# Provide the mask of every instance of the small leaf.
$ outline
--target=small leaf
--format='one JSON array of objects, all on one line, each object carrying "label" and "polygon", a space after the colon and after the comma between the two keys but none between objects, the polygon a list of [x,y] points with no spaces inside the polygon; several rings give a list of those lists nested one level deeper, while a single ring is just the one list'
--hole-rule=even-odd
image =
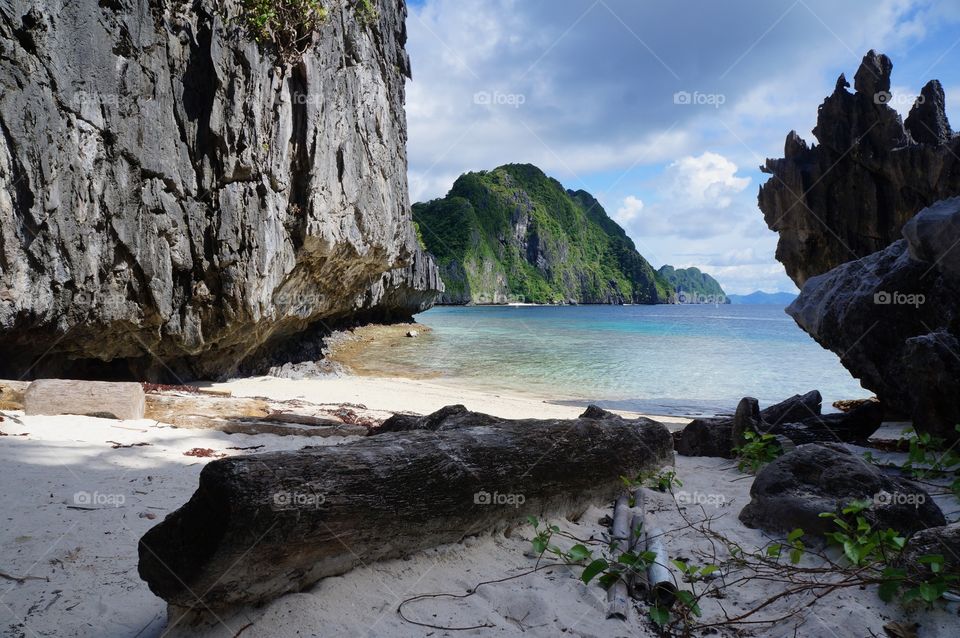
[{"label": "small leaf", "polygon": [[538,536],[532,540],[532,544],[534,552],[538,554],[543,554],[547,547],[547,541],[543,538]]},{"label": "small leaf", "polygon": [[581,580],[588,585],[592,579],[609,567],[609,563],[605,559],[599,558],[589,564],[584,570],[581,576]]},{"label": "small leaf", "polygon": [[921,583],[919,586],[919,592],[921,597],[925,602],[930,603],[934,602],[942,595],[942,589],[933,583]]},{"label": "small leaf", "polygon": [[800,538],[804,535],[804,531],[800,528],[796,528],[787,535],[787,541],[792,543]]},{"label": "small leaf", "polygon": [[664,627],[669,621],[670,617],[670,613],[668,608],[660,606],[651,606],[649,609],[649,614],[652,621],[659,627]]},{"label": "small leaf", "polygon": [[712,564],[706,566],[701,569],[701,575],[707,576],[719,570],[719,566]]},{"label": "small leaf", "polygon": [[896,580],[891,580],[889,581],[885,581],[881,583],[878,589],[878,596],[885,602],[891,602],[895,596],[900,587],[900,581]]},{"label": "small leaf", "polygon": [[609,587],[619,580],[620,576],[619,573],[613,572],[609,572],[602,575],[598,580],[598,582],[603,589],[609,589]]},{"label": "small leaf", "polygon": [[590,558],[592,553],[583,544],[576,544],[568,551],[567,555],[571,561],[576,562]]}]

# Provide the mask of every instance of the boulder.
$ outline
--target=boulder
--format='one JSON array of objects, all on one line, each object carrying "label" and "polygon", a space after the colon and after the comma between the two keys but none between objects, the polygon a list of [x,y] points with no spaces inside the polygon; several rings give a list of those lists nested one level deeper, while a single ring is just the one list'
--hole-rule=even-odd
[{"label": "boulder", "polygon": [[580,418],[605,420],[606,419],[624,419],[621,416],[603,409],[598,406],[591,404],[587,408],[580,416]]},{"label": "boulder", "polygon": [[909,576],[922,580],[933,576],[929,566],[920,562],[920,558],[927,555],[941,555],[944,559],[944,571],[955,573],[960,573],[960,522],[939,527],[933,527],[919,531],[910,538],[897,562],[901,566],[905,567]]},{"label": "boulder", "polygon": [[816,389],[802,395],[795,395],[777,404],[768,407],[761,411],[760,416],[765,423],[776,425],[781,423],[798,422],[811,417],[821,415],[822,409],[822,395]]},{"label": "boulder", "polygon": [[903,227],[904,238],[865,258],[841,265],[808,281],[797,299],[787,309],[787,313],[820,344],[838,354],[843,365],[879,398],[881,404],[912,419],[917,429],[955,442],[960,436],[955,428],[960,421],[960,294],[960,225],[960,197],[943,200],[917,214]]},{"label": "boulder", "polygon": [[862,514],[873,524],[882,528],[891,528],[905,534],[945,524],[943,513],[928,494],[917,485],[905,479],[887,476],[879,469],[840,445],[816,443],[800,446],[765,466],[757,475],[750,490],[751,500],[740,513],[739,518],[748,527],[781,532],[788,532],[801,527],[807,534],[818,535],[838,529],[831,520],[819,517],[822,512],[840,513],[843,507],[855,500],[871,500],[874,504]]},{"label": "boulder", "polygon": [[856,74],[853,94],[845,77],[841,75],[832,94],[821,104],[814,133],[818,143],[809,146],[795,131],[787,134],[783,159],[768,159],[761,169],[772,176],[761,188],[757,200],[769,228],[780,234],[776,256],[800,288],[810,278],[852,260],[863,258],[900,239],[902,226],[924,208],[944,198],[960,194],[960,138],[953,135],[946,116],[942,86],[935,79],[926,84],[904,124],[896,111],[890,106],[892,62],[884,55],[870,50]]},{"label": "boulder", "polygon": [[438,431],[478,425],[488,425],[504,421],[505,420],[491,415],[471,412],[463,405],[457,404],[443,407],[433,413],[423,416],[407,414],[396,414],[382,423],[379,428],[370,431],[370,434],[377,434],[418,430]]}]

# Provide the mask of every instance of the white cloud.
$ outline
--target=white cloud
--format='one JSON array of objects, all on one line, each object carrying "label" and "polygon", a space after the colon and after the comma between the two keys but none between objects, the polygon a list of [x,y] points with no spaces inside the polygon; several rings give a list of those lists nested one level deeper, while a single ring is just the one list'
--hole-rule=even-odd
[{"label": "white cloud", "polygon": [[737,167],[733,162],[719,154],[707,151],[698,156],[688,156],[675,161],[670,164],[664,174],[665,192],[674,203],[683,203],[685,208],[713,207],[719,209],[728,209],[733,202],[733,197],[745,189],[751,181],[749,177],[736,177]]},{"label": "white cloud", "polygon": [[654,181],[653,192],[655,200],[636,210],[622,222],[632,235],[646,238],[670,235],[682,237],[699,238],[718,234],[728,231],[746,216],[760,213],[743,202],[739,195],[750,185],[751,177],[738,176],[738,166],[722,155],[712,152],[705,152],[700,155],[683,157],[670,163]]},{"label": "white cloud", "polygon": [[623,203],[614,216],[615,221],[622,225],[627,224],[640,214],[644,207],[644,202],[633,195],[628,195],[623,201]]}]

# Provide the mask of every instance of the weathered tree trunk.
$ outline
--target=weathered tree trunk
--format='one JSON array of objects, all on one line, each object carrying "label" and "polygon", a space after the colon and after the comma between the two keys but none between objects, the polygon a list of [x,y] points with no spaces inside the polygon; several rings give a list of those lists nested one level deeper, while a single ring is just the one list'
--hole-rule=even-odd
[{"label": "weathered tree trunk", "polygon": [[663,465],[672,459],[672,440],[666,427],[653,421],[582,419],[568,420],[522,420],[449,430],[386,433],[338,446],[228,458],[210,462],[201,473],[199,487],[189,502],[148,532],[139,543],[139,572],[153,592],[176,607],[215,610],[237,604],[262,602],[286,592],[301,590],[324,577],[344,573],[357,565],[395,557],[519,522],[527,516],[568,515],[580,513],[591,503],[613,498],[621,484],[619,478]]},{"label": "weathered tree trunk", "polygon": [[135,382],[112,382],[54,379],[42,379],[34,381],[28,386],[24,395],[24,410],[27,415],[59,415],[64,414],[102,416],[119,419],[140,419],[144,417],[145,403],[145,395],[141,385]]}]

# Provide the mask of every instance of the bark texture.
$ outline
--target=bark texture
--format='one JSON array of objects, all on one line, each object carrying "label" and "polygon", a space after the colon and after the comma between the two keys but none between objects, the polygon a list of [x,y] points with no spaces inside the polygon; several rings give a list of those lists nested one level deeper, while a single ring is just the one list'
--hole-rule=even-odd
[{"label": "bark texture", "polygon": [[575,515],[590,503],[612,498],[621,485],[620,477],[663,465],[672,459],[672,440],[666,427],[659,423],[580,418],[572,421],[546,420],[501,421],[495,424],[435,431],[388,432],[343,445],[214,460],[202,470],[198,490],[186,504],[141,538],[139,572],[153,592],[174,606],[202,612],[238,605],[264,602],[283,593],[302,590],[323,577],[344,573],[359,564],[396,557],[522,521],[528,515]]}]

